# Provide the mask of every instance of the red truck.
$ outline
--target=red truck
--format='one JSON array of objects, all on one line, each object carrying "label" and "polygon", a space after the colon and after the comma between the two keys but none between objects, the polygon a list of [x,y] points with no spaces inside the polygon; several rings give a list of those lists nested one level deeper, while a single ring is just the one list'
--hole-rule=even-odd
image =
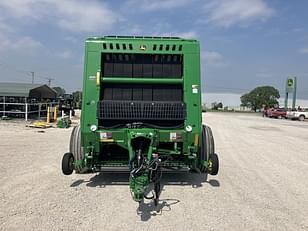
[{"label": "red truck", "polygon": [[272,118],[277,118],[281,119],[282,118],[286,118],[287,112],[284,108],[271,108],[273,109],[268,109],[266,112],[267,117]]}]

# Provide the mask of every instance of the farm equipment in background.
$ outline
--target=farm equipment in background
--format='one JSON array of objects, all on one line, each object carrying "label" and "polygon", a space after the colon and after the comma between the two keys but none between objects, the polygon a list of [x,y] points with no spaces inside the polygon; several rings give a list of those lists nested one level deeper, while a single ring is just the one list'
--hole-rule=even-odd
[{"label": "farm equipment in background", "polygon": [[62,111],[63,111],[65,115],[70,115],[70,113],[73,117],[75,115],[73,99],[73,95],[71,94],[64,94],[59,100],[59,112],[62,113]]},{"label": "farm equipment in background", "polygon": [[60,128],[69,128],[71,125],[71,121],[69,117],[70,116],[64,116],[60,118],[58,118],[57,123],[57,127]]},{"label": "farm equipment in background", "polygon": [[[82,107],[80,126],[74,127],[71,136],[70,151],[63,156],[62,165],[63,174],[70,175],[75,169],[75,173],[82,173],[108,171],[130,171],[129,183],[132,196],[135,201],[141,202],[144,198],[153,198],[156,206],[158,204],[160,191],[160,181],[163,171],[185,171],[192,170],[213,175],[218,174],[219,162],[214,147],[214,141],[211,128],[202,124],[200,66],[200,50],[198,41],[173,37],[143,37],[121,36],[108,36],[100,38],[94,37],[86,40],[85,68],[84,73]],[[154,192],[152,197],[146,195],[150,184],[154,185]]]}]

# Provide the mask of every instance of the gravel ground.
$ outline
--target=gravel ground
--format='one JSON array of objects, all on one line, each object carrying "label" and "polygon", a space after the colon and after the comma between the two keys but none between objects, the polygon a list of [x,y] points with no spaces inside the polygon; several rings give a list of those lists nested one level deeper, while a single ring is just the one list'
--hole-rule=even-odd
[{"label": "gravel ground", "polygon": [[46,130],[27,128],[24,123],[0,121],[0,204],[0,230],[176,230],[308,230],[308,123],[302,122],[261,118],[254,115],[219,113],[205,113],[203,120],[213,128],[217,150],[221,162],[219,175],[215,177],[196,174],[163,174],[163,188],[158,212],[150,201],[140,206],[131,199],[129,191],[127,174],[114,174],[62,175],[60,166],[63,153],[67,151],[71,129],[63,129],[51,128]]}]

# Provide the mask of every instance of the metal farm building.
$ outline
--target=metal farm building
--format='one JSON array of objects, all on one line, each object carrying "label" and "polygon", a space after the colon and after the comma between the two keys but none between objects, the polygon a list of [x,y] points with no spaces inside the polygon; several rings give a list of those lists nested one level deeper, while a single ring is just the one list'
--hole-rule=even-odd
[{"label": "metal farm building", "polygon": [[0,83],[0,115],[3,118],[25,118],[26,122],[30,117],[40,118],[42,116],[46,116],[48,106],[52,106],[57,103],[57,92],[48,86],[43,84],[12,83]]}]

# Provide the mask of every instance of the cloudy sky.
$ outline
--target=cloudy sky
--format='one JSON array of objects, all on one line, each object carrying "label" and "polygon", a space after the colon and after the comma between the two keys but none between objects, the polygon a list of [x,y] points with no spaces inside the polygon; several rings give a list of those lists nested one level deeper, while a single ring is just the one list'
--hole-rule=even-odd
[{"label": "cloudy sky", "polygon": [[187,38],[195,38],[201,41],[202,57],[202,73],[203,91],[213,93],[245,93],[256,86],[265,85],[272,85],[280,90],[282,96],[285,82],[287,76],[298,76],[298,98],[308,99],[308,0],[289,1],[281,0],[157,0],[98,1],[90,0],[11,0],[9,1],[0,1],[0,81],[23,82],[31,82],[31,71],[35,72],[35,83],[47,83],[47,78],[52,78],[52,86],[59,85],[64,87],[68,92],[82,88],[82,82],[84,41],[87,37],[109,35],[134,35],[179,36]]}]

